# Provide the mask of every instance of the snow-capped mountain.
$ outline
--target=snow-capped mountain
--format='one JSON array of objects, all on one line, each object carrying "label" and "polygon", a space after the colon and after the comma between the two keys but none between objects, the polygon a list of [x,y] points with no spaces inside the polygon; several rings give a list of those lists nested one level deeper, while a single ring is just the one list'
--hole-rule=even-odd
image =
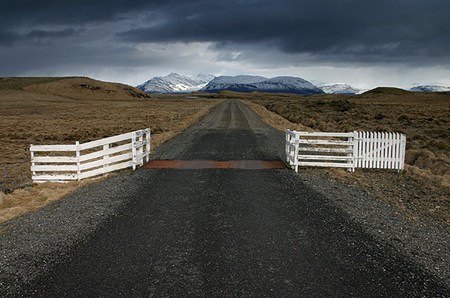
[{"label": "snow-capped mountain", "polygon": [[141,90],[147,93],[188,93],[200,90],[201,89],[206,86],[206,84],[216,77],[212,75],[205,74],[201,74],[190,76],[180,75],[176,73],[172,73],[168,75],[161,77],[154,77],[143,84],[136,87]]},{"label": "snow-capped mountain", "polygon": [[212,92],[217,92],[225,90],[240,92],[265,92],[288,93],[302,94],[307,95],[324,93],[322,90],[309,82],[303,79],[295,77],[283,77],[267,78],[259,76],[252,76],[242,75],[233,77],[227,76],[217,77],[207,84],[201,91]]},{"label": "snow-capped mountain", "polygon": [[361,90],[355,88],[347,84],[341,83],[337,83],[335,84],[331,84],[319,86],[325,93],[330,94],[358,94]]},{"label": "snow-capped mountain", "polygon": [[450,91],[450,87],[441,86],[433,85],[420,85],[422,86],[417,86],[410,89],[410,91],[417,92],[448,92]]}]

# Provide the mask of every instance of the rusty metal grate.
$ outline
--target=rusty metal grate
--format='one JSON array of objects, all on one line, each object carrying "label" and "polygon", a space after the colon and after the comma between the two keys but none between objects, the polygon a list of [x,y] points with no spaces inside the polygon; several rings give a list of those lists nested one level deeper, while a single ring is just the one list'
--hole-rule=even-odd
[{"label": "rusty metal grate", "polygon": [[143,168],[156,169],[247,169],[251,170],[266,169],[283,169],[287,168],[286,164],[282,161],[278,160],[266,161],[268,160],[243,160],[223,161],[201,160],[152,160],[143,166]]}]

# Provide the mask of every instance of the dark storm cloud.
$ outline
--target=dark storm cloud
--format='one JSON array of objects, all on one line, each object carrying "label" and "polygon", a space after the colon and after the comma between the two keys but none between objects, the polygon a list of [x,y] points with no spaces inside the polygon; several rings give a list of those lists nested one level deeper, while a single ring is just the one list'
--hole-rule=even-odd
[{"label": "dark storm cloud", "polygon": [[4,26],[16,26],[24,24],[33,25],[79,24],[99,22],[107,22],[112,21],[127,13],[154,6],[156,4],[145,4],[149,2],[156,3],[159,1],[112,1],[78,0],[3,0],[0,3],[0,24]]},{"label": "dark storm cloud", "polygon": [[418,58],[428,60],[449,57],[450,51],[450,0],[379,0],[375,1],[345,0],[341,1],[331,0],[320,1],[304,0],[302,1],[213,1],[204,5],[183,4],[173,7],[159,8],[159,18],[163,21],[156,25],[139,27],[117,34],[122,40],[139,43],[148,42],[215,42],[219,44],[240,44],[275,47],[288,54],[304,53],[331,59],[360,60],[376,62],[390,61],[411,62]]},{"label": "dark storm cloud", "polygon": [[10,32],[0,31],[0,45],[6,46],[10,46],[17,42],[25,41],[29,43],[35,43],[39,44],[39,43],[53,39],[58,39],[66,37],[71,37],[77,35],[81,30],[76,30],[72,28],[67,28],[62,30],[45,30],[37,29],[24,33]]}]

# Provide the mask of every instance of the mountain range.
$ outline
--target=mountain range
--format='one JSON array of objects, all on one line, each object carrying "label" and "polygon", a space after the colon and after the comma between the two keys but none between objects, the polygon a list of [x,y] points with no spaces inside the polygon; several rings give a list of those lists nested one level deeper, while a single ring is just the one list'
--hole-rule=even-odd
[{"label": "mountain range", "polygon": [[147,93],[188,93],[196,91],[211,92],[218,92],[226,90],[240,92],[266,92],[289,93],[301,94],[305,95],[320,94],[324,93],[321,89],[306,80],[296,77],[282,77],[268,78],[260,76],[251,76],[247,75],[233,76],[225,76],[215,77],[212,75],[200,75],[190,76],[180,75],[176,73],[172,73],[166,76],[155,77],[136,87]]},{"label": "mountain range", "polygon": [[[282,76],[271,78],[259,76],[242,75],[236,76],[221,76],[217,77],[209,74],[200,74],[191,76],[181,75],[176,73],[172,73],[166,76],[157,76],[136,87],[148,94],[155,93],[165,94],[170,93],[189,93],[198,91],[214,93],[226,90],[240,92],[263,92],[290,93],[306,95],[321,94],[358,94],[364,91],[343,83],[330,84],[317,86],[299,77]],[[450,92],[450,87],[431,85],[421,85],[409,89],[409,91],[418,92]]]}]

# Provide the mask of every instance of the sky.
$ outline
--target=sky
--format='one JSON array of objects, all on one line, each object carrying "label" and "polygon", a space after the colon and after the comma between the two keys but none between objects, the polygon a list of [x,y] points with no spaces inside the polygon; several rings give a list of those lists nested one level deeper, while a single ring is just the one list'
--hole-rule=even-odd
[{"label": "sky", "polygon": [[298,76],[315,84],[348,83],[357,88],[368,89],[380,86],[393,86],[403,88],[427,84],[450,86],[450,0],[206,0],[109,0],[0,0],[0,76],[86,76],[100,80],[120,82],[136,86],[155,76],[162,76],[174,72],[185,75],[199,74],[227,75]]}]

